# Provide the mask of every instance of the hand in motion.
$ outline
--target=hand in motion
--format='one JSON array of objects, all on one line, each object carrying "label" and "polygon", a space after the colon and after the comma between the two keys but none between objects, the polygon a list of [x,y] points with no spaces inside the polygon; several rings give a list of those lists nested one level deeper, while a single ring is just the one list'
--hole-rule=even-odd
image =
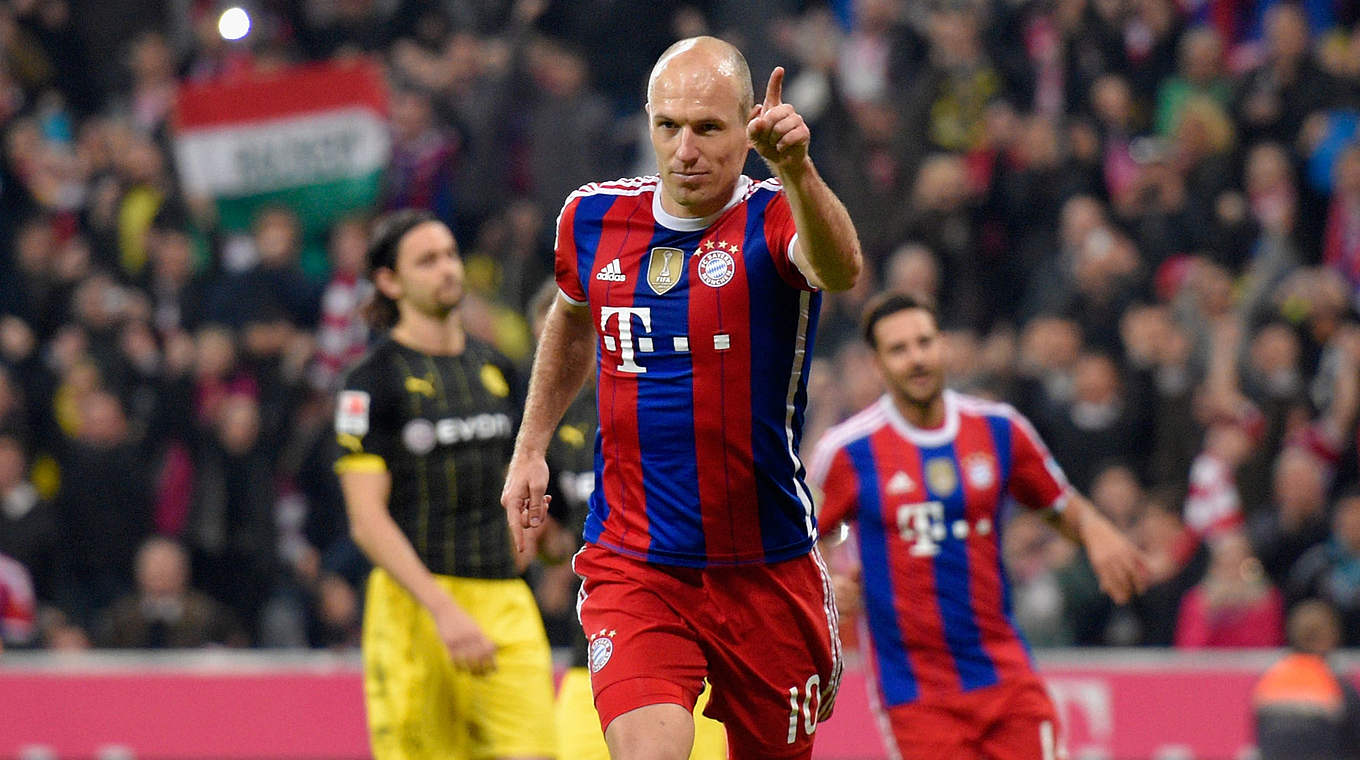
[{"label": "hand in motion", "polygon": [[1112,525],[1104,521],[1090,521],[1090,525],[1084,531],[1083,542],[1102,590],[1118,604],[1123,604],[1147,589],[1151,574],[1148,558]]},{"label": "hand in motion", "polygon": [[837,608],[841,615],[846,616],[858,614],[862,609],[861,596],[861,569],[857,567],[850,571],[833,573],[832,578],[833,587]]},{"label": "hand in motion", "polygon": [[545,523],[547,516],[547,508],[551,498],[546,495],[549,474],[546,462],[542,457],[526,460],[515,457],[510,465],[501,497],[502,506],[506,511],[509,527],[516,551],[520,553],[526,552],[526,538],[532,539]]},{"label": "hand in motion", "polygon": [[477,676],[494,671],[496,667],[495,657],[496,647],[479,626],[465,611],[450,599],[450,603],[434,613],[434,619],[439,636],[449,652],[453,665]]},{"label": "hand in motion", "polygon": [[782,86],[785,73],[783,67],[776,67],[771,74],[763,102],[754,106],[753,115],[747,126],[748,137],[756,151],[776,169],[787,168],[797,168],[807,157],[810,140],[810,131],[803,118],[792,105],[782,102]]}]

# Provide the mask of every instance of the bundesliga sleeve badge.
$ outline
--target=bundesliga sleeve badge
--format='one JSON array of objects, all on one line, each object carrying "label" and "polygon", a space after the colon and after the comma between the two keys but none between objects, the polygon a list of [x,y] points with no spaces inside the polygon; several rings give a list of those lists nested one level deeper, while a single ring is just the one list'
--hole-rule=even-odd
[{"label": "bundesliga sleeve badge", "polygon": [[341,392],[338,396],[336,410],[335,426],[337,434],[346,434],[361,437],[367,434],[369,427],[369,418],[370,396],[367,392],[350,390]]}]

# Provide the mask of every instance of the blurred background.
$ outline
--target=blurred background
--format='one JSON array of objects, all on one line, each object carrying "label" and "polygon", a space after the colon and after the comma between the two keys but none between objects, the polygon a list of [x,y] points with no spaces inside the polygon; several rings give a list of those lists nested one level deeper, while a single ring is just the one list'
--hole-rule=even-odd
[{"label": "blurred background", "polygon": [[[355,310],[370,292],[361,272],[368,225],[383,209],[429,207],[458,235],[469,277],[466,327],[527,367],[532,349],[528,302],[552,271],[552,224],[566,195],[587,181],[655,172],[641,108],[650,64],[677,37],[716,33],[744,50],[759,88],[775,64],[789,69],[784,95],[811,123],[813,159],[858,223],[868,266],[857,288],[826,298],[811,383],[805,452],[823,431],[882,393],[868,351],[855,337],[860,305],[879,288],[908,290],[939,302],[952,350],[951,383],[965,391],[1011,402],[1031,419],[1073,481],[1153,558],[1154,588],[1120,608],[1100,594],[1086,558],[1030,515],[1016,515],[1004,537],[1016,619],[1035,647],[1281,647],[1290,607],[1316,597],[1341,614],[1344,645],[1360,647],[1360,325],[1360,3],[1338,0],[334,0],[0,0],[0,589],[4,651],[214,647],[350,652],[357,647],[364,560],[349,539],[331,461],[331,396],[337,377],[371,339]],[[572,618],[570,571],[562,564],[531,571],[551,637],[566,646]]]}]

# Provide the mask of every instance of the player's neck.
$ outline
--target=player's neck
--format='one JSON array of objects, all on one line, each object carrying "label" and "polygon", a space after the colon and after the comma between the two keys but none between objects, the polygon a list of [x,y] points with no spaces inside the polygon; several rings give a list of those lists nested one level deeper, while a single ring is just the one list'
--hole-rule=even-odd
[{"label": "player's neck", "polygon": [[466,345],[466,334],[461,323],[459,312],[455,309],[442,319],[427,315],[408,312],[402,314],[401,318],[390,332],[392,339],[404,346],[428,355],[445,355],[454,356],[462,353]]},{"label": "player's neck", "polygon": [[899,394],[891,394],[894,405],[907,423],[916,428],[923,430],[932,430],[942,427],[946,421],[946,408],[943,393],[935,395],[933,399],[925,403],[919,403],[911,400]]},{"label": "player's neck", "polygon": [[704,207],[686,207],[677,202],[668,194],[663,191],[660,196],[662,210],[674,217],[682,219],[703,219],[718,213],[723,209],[728,201],[724,200],[720,202],[715,201]]}]

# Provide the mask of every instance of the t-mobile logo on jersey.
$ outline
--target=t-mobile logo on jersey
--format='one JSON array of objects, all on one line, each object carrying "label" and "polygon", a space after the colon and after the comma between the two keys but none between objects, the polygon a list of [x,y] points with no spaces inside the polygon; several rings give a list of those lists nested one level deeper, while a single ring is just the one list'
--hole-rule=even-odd
[{"label": "t-mobile logo on jersey", "polygon": [[[618,350],[621,363],[616,367],[620,371],[637,374],[645,373],[646,369],[635,362],[635,350],[649,352],[653,349],[652,339],[648,337],[638,337],[636,344],[633,338],[633,316],[639,317],[643,333],[651,333],[651,308],[613,307],[602,307],[600,330],[605,349],[612,353]],[[609,332],[609,323],[616,314],[618,327],[617,340]]]},{"label": "t-mobile logo on jersey", "polygon": [[955,520],[951,525],[946,523],[944,516],[945,505],[940,500],[902,505],[897,509],[896,520],[900,538],[910,545],[909,551],[912,556],[936,556],[939,552],[941,543],[951,534],[956,540],[964,540],[971,534],[986,536],[991,532],[992,526],[988,518],[981,518],[972,526],[964,519]]},{"label": "t-mobile logo on jersey", "polygon": [[[636,374],[646,373],[647,369],[636,362],[638,353],[652,353],[655,349],[654,339],[650,335],[652,328],[651,308],[647,307],[607,307],[601,307],[600,332],[605,351],[611,354],[617,353],[619,358],[618,371]],[[732,347],[732,336],[726,332],[713,335],[713,346],[715,351],[726,351]],[[688,353],[690,349],[690,339],[686,334],[671,337],[671,345],[676,353]],[[635,336],[634,317],[640,322],[639,335]],[[611,321],[617,324],[617,334],[611,333]]]}]

